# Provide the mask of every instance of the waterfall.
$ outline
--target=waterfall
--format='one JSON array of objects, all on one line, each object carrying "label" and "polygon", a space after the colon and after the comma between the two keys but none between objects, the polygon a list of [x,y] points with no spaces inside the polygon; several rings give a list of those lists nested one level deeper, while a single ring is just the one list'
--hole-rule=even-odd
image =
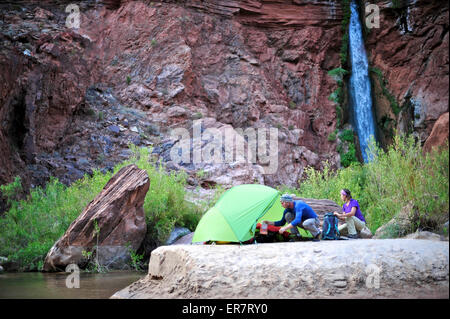
[{"label": "waterfall", "polygon": [[368,162],[369,159],[366,153],[371,135],[375,140],[376,134],[374,115],[372,108],[372,102],[371,85],[369,75],[369,70],[362,32],[361,24],[359,19],[358,6],[354,0],[351,1],[351,14],[349,28],[350,59],[352,67],[352,73],[350,79],[350,101],[353,109],[352,120],[357,132],[359,139],[361,151],[364,162]]}]

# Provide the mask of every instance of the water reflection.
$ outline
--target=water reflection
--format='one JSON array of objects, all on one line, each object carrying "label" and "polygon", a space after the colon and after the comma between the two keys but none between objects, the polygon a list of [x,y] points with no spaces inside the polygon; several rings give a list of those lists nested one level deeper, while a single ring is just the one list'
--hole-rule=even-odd
[{"label": "water reflection", "polygon": [[145,273],[133,272],[112,272],[102,274],[80,273],[80,288],[72,288],[70,289],[66,287],[66,279],[71,273],[4,273],[0,274],[0,298],[21,298],[32,299],[36,298],[53,299],[95,299],[108,298],[119,290],[138,280],[146,275]]}]

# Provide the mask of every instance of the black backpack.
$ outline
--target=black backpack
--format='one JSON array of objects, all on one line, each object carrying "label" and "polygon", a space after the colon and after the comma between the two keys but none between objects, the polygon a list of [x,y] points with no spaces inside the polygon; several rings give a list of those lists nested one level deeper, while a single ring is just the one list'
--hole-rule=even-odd
[{"label": "black backpack", "polygon": [[336,240],[340,239],[340,234],[338,228],[338,218],[332,213],[326,213],[324,216],[323,227],[322,236],[322,240]]}]

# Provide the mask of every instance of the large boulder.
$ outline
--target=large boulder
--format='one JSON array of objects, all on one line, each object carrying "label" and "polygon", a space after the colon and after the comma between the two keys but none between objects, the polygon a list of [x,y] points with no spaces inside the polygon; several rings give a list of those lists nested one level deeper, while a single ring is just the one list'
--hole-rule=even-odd
[{"label": "large boulder", "polygon": [[415,233],[409,234],[404,238],[409,239],[418,239],[441,241],[441,236],[438,234],[432,232],[426,231],[421,231],[417,230]]},{"label": "large boulder", "polygon": [[448,243],[428,240],[397,239],[385,240],[358,240],[259,244],[255,245],[182,245],[162,246],[152,252],[149,265],[149,271],[146,277],[115,293],[112,298],[267,298],[444,298],[449,297],[449,266],[448,262],[449,252]]},{"label": "large boulder", "polygon": [[337,211],[340,212],[342,211],[342,207],[332,200],[324,199],[301,198],[300,197],[293,196],[294,200],[301,200],[303,201],[311,207],[319,216],[322,220],[325,213]]},{"label": "large boulder", "polygon": [[173,243],[173,245],[183,245],[188,244],[188,245],[192,244],[192,240],[194,235],[194,232],[192,232],[188,234],[183,236]]},{"label": "large boulder", "polygon": [[184,227],[175,227],[172,231],[170,235],[165,244],[167,245],[171,245],[173,244],[179,239],[191,233],[192,232],[188,229]]},{"label": "large boulder", "polygon": [[[311,207],[318,216],[319,218],[321,227],[322,227],[324,218],[324,215],[327,213],[336,211],[340,212],[342,211],[342,207],[332,200],[326,199],[322,199],[302,198],[294,196],[293,195],[294,200],[301,200],[303,201]],[[345,222],[339,219],[338,222],[339,225],[343,225]],[[367,238],[369,237],[364,237]]]},{"label": "large boulder", "polygon": [[445,146],[448,140],[449,136],[449,112],[445,112],[447,113],[442,114],[439,118],[435,123],[432,130],[430,135],[427,139],[423,147],[424,152],[430,152],[433,148]]},{"label": "large boulder", "polygon": [[[46,256],[43,271],[53,271],[65,269],[67,265],[73,263],[81,266],[86,262],[83,256],[83,251],[95,251],[100,265],[112,269],[122,269],[126,266],[130,258],[129,249],[137,250],[144,239],[147,229],[143,207],[144,200],[150,184],[147,172],[139,169],[136,165],[129,165],[118,171],[108,182],[100,194],[91,202],[71,225],[63,236],[55,243]],[[98,234],[95,228],[99,229]],[[93,248],[98,245],[97,249]]]},{"label": "large boulder", "polygon": [[414,223],[417,219],[417,214],[414,205],[410,202],[400,210],[400,212],[386,224],[378,228],[375,233],[374,238],[381,239],[390,238],[394,238],[403,236],[414,231]]}]

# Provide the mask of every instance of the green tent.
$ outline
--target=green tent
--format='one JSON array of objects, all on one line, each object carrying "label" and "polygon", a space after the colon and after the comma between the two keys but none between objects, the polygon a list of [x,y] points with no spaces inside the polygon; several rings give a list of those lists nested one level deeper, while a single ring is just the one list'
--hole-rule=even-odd
[{"label": "green tent", "polygon": [[[215,205],[207,211],[200,221],[195,231],[192,242],[220,241],[229,242],[243,242],[249,240],[254,236],[257,223],[265,220],[276,221],[281,219],[284,209],[279,200],[280,192],[268,186],[256,184],[246,184],[233,187],[225,192],[220,198]],[[309,233],[300,228],[299,229],[303,236],[310,237]]]}]

